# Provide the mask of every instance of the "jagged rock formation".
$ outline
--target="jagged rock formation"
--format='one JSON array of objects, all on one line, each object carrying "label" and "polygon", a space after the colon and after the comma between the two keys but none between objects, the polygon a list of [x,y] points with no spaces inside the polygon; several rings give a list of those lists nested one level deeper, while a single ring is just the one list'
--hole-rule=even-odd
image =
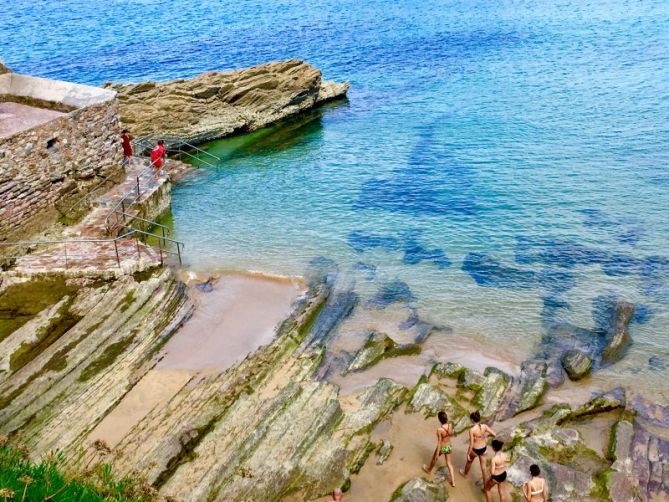
[{"label": "jagged rock formation", "polygon": [[4,65],[2,61],[0,61],[0,74],[11,73],[12,71],[8,67]]},{"label": "jagged rock formation", "polygon": [[[0,343],[3,359],[0,371],[0,430],[3,434],[20,431],[25,434],[25,441],[35,455],[58,449],[75,452],[98,422],[112,409],[139,378],[151,368],[156,350],[188,316],[192,307],[185,294],[185,287],[172,279],[170,271],[158,269],[136,277],[126,276],[117,280],[51,278],[38,289],[52,288],[64,296],[46,307],[17,329],[10,331]],[[2,297],[14,295],[35,280],[5,278],[2,284]]]},{"label": "jagged rock formation", "polygon": [[321,71],[300,60],[277,61],[231,72],[211,72],[189,79],[180,79],[164,82],[146,82],[138,84],[107,84],[119,93],[122,121],[135,137],[165,138],[170,142],[186,141],[190,143],[199,143],[227,136],[234,133],[253,131],[314,107],[322,103],[345,95],[349,87],[348,83],[337,83],[322,80]]},{"label": "jagged rock formation", "polygon": [[428,481],[421,478],[415,478],[410,480],[398,489],[392,498],[392,502],[446,502],[448,497],[443,485]]}]

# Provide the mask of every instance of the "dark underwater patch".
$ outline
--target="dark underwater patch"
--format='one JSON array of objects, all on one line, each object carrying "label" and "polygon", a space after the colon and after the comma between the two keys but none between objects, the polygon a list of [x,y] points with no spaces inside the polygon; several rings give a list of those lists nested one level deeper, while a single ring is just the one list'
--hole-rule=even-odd
[{"label": "dark underwater patch", "polygon": [[479,286],[515,289],[530,289],[536,286],[536,274],[532,271],[527,271],[503,265],[495,259],[483,253],[468,253],[463,261],[462,270],[469,274]]},{"label": "dark underwater patch", "polygon": [[405,282],[398,279],[396,279],[382,285],[379,290],[369,302],[369,306],[373,308],[384,308],[394,303],[408,303],[414,300],[415,298],[409,286]]},{"label": "dark underwater patch", "polygon": [[387,250],[399,250],[401,245],[400,240],[395,237],[368,233],[359,230],[355,230],[350,232],[347,240],[349,245],[358,252],[363,252],[370,249],[380,248]]},{"label": "dark underwater patch", "polygon": [[404,248],[404,252],[403,263],[406,264],[412,265],[420,263],[424,261],[434,264],[440,269],[444,269],[450,267],[451,263],[443,250],[438,248],[428,249],[423,246],[415,239],[411,238],[406,240]]}]

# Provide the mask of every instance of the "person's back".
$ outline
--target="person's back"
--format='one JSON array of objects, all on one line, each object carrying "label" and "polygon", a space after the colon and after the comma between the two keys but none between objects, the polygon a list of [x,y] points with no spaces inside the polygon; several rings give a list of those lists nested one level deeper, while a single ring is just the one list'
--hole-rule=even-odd
[{"label": "person's back", "polygon": [[535,464],[530,466],[530,473],[532,477],[530,481],[526,482],[523,486],[523,492],[527,502],[546,502],[548,499],[548,489],[545,478],[540,477],[541,472],[539,467]]},{"label": "person's back", "polygon": [[158,169],[162,168],[163,164],[163,160],[165,153],[164,143],[161,139],[151,152],[151,161],[153,166]]}]

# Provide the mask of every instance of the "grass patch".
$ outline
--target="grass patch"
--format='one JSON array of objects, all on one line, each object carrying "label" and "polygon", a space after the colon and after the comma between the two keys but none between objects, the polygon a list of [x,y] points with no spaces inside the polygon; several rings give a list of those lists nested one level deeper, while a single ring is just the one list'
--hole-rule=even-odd
[{"label": "grass patch", "polygon": [[60,502],[83,501],[129,501],[133,502],[157,500],[157,491],[145,483],[131,478],[115,479],[110,465],[100,463],[87,469],[85,473],[77,473],[69,470],[62,455],[58,454],[46,456],[40,463],[29,461],[25,448],[13,448],[8,446],[6,437],[0,435],[0,497],[5,501],[49,501]]}]

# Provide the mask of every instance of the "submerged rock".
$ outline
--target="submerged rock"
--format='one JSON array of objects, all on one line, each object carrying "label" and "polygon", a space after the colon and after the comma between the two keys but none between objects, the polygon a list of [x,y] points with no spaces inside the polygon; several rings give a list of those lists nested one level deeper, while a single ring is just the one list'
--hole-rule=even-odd
[{"label": "submerged rock", "polygon": [[421,478],[413,478],[398,488],[391,498],[391,502],[445,502],[448,498],[447,493],[444,488],[443,484],[434,483]]},{"label": "submerged rock", "polygon": [[563,367],[571,380],[580,380],[589,374],[592,367],[592,361],[588,355],[578,350],[569,350],[562,356],[561,361]]},{"label": "submerged rock", "polygon": [[309,337],[310,344],[321,344],[325,342],[339,323],[349,316],[359,301],[359,295],[352,291],[345,291],[336,294],[330,297],[325,305],[319,312],[314,320],[310,330]]},{"label": "submerged rock", "polygon": [[180,79],[163,82],[148,82],[137,84],[106,84],[117,91],[121,105],[120,109],[122,121],[135,137],[165,138],[168,143],[177,144],[181,141],[200,143],[224,137],[237,132],[246,132],[256,130],[346,94],[349,84],[324,81],[318,69],[302,61],[292,59],[287,61],[273,62],[230,72],[208,72],[190,79]]},{"label": "submerged rock", "polygon": [[632,303],[621,301],[615,304],[614,315],[607,339],[607,343],[602,352],[602,361],[606,363],[613,363],[619,361],[623,356],[631,340],[628,330],[628,325],[634,314],[635,307]]},{"label": "submerged rock", "polygon": [[383,285],[375,295],[367,304],[372,308],[377,308],[382,309],[394,303],[407,303],[413,301],[415,298],[408,284],[398,279],[396,279]]},{"label": "submerged rock", "polygon": [[347,371],[351,372],[356,371],[361,371],[379,362],[380,360],[385,358],[416,354],[420,352],[420,346],[413,344],[399,345],[386,334],[374,332],[370,334],[365,344],[356,354],[354,358],[348,366]]}]

